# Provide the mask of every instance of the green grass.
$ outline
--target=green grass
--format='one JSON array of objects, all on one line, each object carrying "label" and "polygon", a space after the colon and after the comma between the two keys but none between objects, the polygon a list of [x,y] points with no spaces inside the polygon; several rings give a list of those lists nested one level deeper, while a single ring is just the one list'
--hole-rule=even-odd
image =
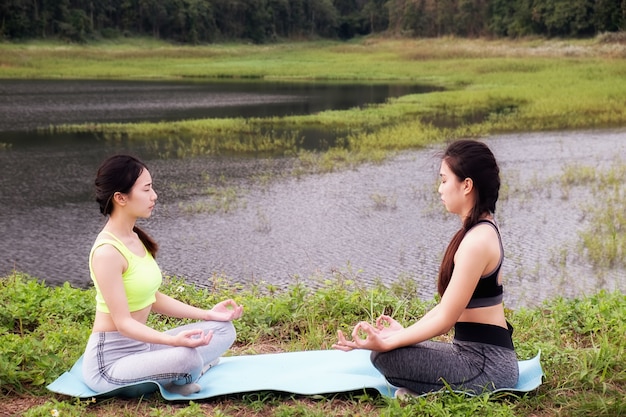
[{"label": "green grass", "polygon": [[[499,132],[626,126],[626,46],[591,40],[567,41],[543,40],[495,41],[447,39],[427,40],[364,39],[347,43],[329,42],[293,43],[259,46],[235,44],[192,47],[170,45],[145,39],[84,45],[37,42],[0,44],[0,78],[198,79],[379,82],[398,81],[446,87],[444,92],[406,96],[366,108],[281,118],[206,120],[184,122],[63,126],[58,130],[102,132],[103,138],[146,140],[164,157],[185,157],[209,153],[274,153],[297,156],[296,174],[348,168],[364,161],[381,161],[391,152],[460,137],[477,137]],[[624,346],[626,299],[620,292],[600,292],[576,299],[553,298],[537,308],[506,312],[516,329],[515,338],[519,358],[530,358],[541,348],[546,381],[535,393],[518,399],[486,395],[469,399],[446,393],[403,403],[366,394],[313,398],[262,393],[230,397],[202,403],[170,404],[157,399],[81,402],[48,393],[44,386],[69,368],[82,352],[93,320],[93,290],[76,289],[66,285],[53,288],[17,272],[0,280],[0,408],[19,398],[31,404],[26,416],[50,416],[54,409],[62,416],[183,416],[205,414],[220,416],[374,416],[447,415],[542,416],[625,416],[626,370]],[[204,306],[232,296],[247,307],[245,317],[236,323],[239,338],[231,354],[243,354],[330,348],[337,330],[385,312],[408,324],[433,305],[434,300],[420,301],[415,283],[407,277],[388,288],[380,285],[368,289],[358,284],[359,272],[348,268],[330,275],[305,279],[316,284],[314,289],[297,282],[284,291],[259,282],[245,287],[230,285],[228,277],[209,276],[206,288],[195,288],[175,278],[169,279],[164,291],[193,304]],[[589,229],[581,231],[581,252],[599,268],[624,266],[624,166],[620,160],[606,170],[583,166],[567,168],[560,179],[564,193],[576,186],[592,186],[597,202],[588,209]],[[310,128],[346,132],[336,146],[321,152],[303,151],[298,145],[299,132]],[[205,189],[212,202],[187,210],[226,211],[244,204],[237,188],[220,191]],[[393,196],[371,195],[379,209],[393,209]],[[163,330],[180,322],[153,315],[150,324]],[[258,213],[259,229],[271,228],[262,213]]]},{"label": "green grass", "polygon": [[[62,416],[186,416],[202,414],[229,416],[354,416],[462,416],[483,415],[506,416],[552,415],[563,416],[617,416],[626,414],[623,398],[626,391],[626,354],[623,336],[626,332],[626,296],[618,292],[603,291],[577,299],[553,298],[537,308],[505,311],[516,330],[514,336],[518,355],[521,359],[530,358],[541,349],[545,380],[537,391],[522,397],[491,395],[468,398],[451,393],[443,393],[405,402],[375,396],[367,393],[314,397],[282,395],[266,392],[230,396],[205,402],[167,403],[157,397],[131,400],[113,399],[83,402],[48,392],[45,386],[70,367],[82,352],[89,334],[94,306],[94,289],[77,289],[66,285],[54,288],[25,275],[16,272],[0,279],[0,329],[0,404],[20,396],[33,404],[23,416],[50,416],[54,409]],[[309,349],[327,349],[334,342],[337,329],[346,329],[359,319],[369,320],[385,311],[404,323],[412,322],[435,304],[435,300],[420,301],[414,281],[406,278],[388,288],[379,284],[367,289],[358,283],[358,273],[348,267],[329,276],[312,277],[318,288],[312,289],[297,282],[283,291],[261,283],[244,287],[230,284],[226,276],[213,276],[207,279],[205,288],[194,287],[177,278],[167,278],[163,291],[192,304],[205,306],[230,296],[245,306],[245,316],[236,323],[238,339],[230,354],[248,354]],[[179,320],[152,315],[149,325],[163,329],[183,323]]]},{"label": "green grass", "polygon": [[320,81],[405,83],[424,84],[442,87],[445,91],[404,96],[364,108],[288,117],[213,119],[159,123],[99,124],[56,126],[56,131],[97,132],[112,140],[121,136],[132,139],[151,140],[164,156],[183,157],[209,153],[259,153],[301,155],[305,164],[314,160],[299,145],[300,132],[309,129],[343,132],[338,144],[327,151],[336,156],[320,160],[316,170],[332,170],[370,160],[379,160],[391,152],[461,137],[476,137],[500,132],[556,130],[626,126],[626,45],[600,40],[466,40],[453,38],[405,40],[367,38],[349,42],[329,42],[283,43],[268,45],[223,44],[206,46],[184,46],[159,43],[152,40],[132,40],[119,44],[108,42],[83,45],[33,42],[0,44],[0,78],[186,79],[199,81],[210,80],[316,82]]}]

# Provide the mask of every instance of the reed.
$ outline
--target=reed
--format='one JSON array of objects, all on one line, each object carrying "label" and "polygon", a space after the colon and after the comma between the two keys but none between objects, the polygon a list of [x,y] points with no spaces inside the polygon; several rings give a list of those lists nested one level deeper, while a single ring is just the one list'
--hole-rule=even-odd
[{"label": "reed", "polygon": [[[338,158],[339,168],[344,161],[379,160],[391,152],[461,137],[480,137],[491,133],[613,127],[626,125],[626,83],[622,83],[626,70],[626,45],[608,42],[600,38],[589,40],[467,40],[452,38],[407,40],[366,38],[344,43],[327,41],[263,45],[225,44],[202,46],[171,45],[150,40],[131,40],[121,44],[106,42],[84,45],[33,42],[22,44],[0,43],[0,78],[75,78],[216,80],[314,82],[318,81],[397,82],[434,85],[445,91],[409,95],[364,108],[288,117],[215,119],[159,123],[66,125],[53,127],[59,132],[96,132],[111,140],[122,137],[134,140],[159,140],[163,155],[183,157],[209,153],[256,153],[296,155],[301,152],[300,132],[313,128],[329,132],[340,132],[332,147],[347,150],[353,156]],[[337,169],[321,165],[320,170]]]},{"label": "reed", "polygon": [[626,187],[623,182],[626,177],[626,163],[617,158],[609,167],[602,168],[593,166],[570,165],[564,171],[561,182],[566,186],[585,186],[592,191],[592,203],[585,204],[584,211],[587,215],[586,227],[580,232],[580,251],[582,256],[586,256],[597,269],[626,267],[626,216],[624,209],[626,205]]}]

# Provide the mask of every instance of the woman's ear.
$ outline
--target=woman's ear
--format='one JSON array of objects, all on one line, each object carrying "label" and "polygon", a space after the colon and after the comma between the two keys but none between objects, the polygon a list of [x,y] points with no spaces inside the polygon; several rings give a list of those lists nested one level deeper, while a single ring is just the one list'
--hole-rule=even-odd
[{"label": "woman's ear", "polygon": [[120,192],[116,192],[113,196],[113,201],[119,205],[125,205],[125,204],[127,200],[127,196],[124,194]]},{"label": "woman's ear", "polygon": [[463,190],[465,194],[470,194],[473,190],[473,180],[470,178],[465,178],[463,185]]}]

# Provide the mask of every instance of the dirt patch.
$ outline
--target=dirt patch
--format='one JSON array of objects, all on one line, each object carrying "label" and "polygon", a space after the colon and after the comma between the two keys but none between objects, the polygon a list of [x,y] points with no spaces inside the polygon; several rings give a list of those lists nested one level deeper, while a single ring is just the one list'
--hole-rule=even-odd
[{"label": "dirt patch", "polygon": [[34,397],[2,397],[0,400],[0,417],[17,416],[21,416],[25,412],[34,407],[44,404],[47,400],[46,398]]}]

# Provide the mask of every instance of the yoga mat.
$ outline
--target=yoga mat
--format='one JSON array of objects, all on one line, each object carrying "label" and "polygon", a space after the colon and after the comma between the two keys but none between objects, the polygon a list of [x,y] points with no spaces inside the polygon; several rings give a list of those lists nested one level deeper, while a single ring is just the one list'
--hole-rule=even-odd
[{"label": "yoga mat", "polygon": [[[52,392],[79,398],[136,397],[159,391],[164,399],[172,401],[205,399],[222,395],[266,391],[274,391],[305,395],[326,394],[359,391],[367,389],[378,391],[382,396],[393,397],[396,391],[373,366],[369,359],[370,352],[365,350],[355,350],[348,352],[333,350],[319,350],[266,354],[222,357],[218,365],[212,368],[197,381],[202,388],[200,392],[185,396],[168,392],[155,381],[149,381],[127,385],[107,392],[94,392],[84,384],[81,371],[82,356],[70,370],[46,387]],[[542,382],[543,373],[538,355],[533,359],[519,361],[520,377],[515,388],[496,390],[522,394],[536,389]]]}]

